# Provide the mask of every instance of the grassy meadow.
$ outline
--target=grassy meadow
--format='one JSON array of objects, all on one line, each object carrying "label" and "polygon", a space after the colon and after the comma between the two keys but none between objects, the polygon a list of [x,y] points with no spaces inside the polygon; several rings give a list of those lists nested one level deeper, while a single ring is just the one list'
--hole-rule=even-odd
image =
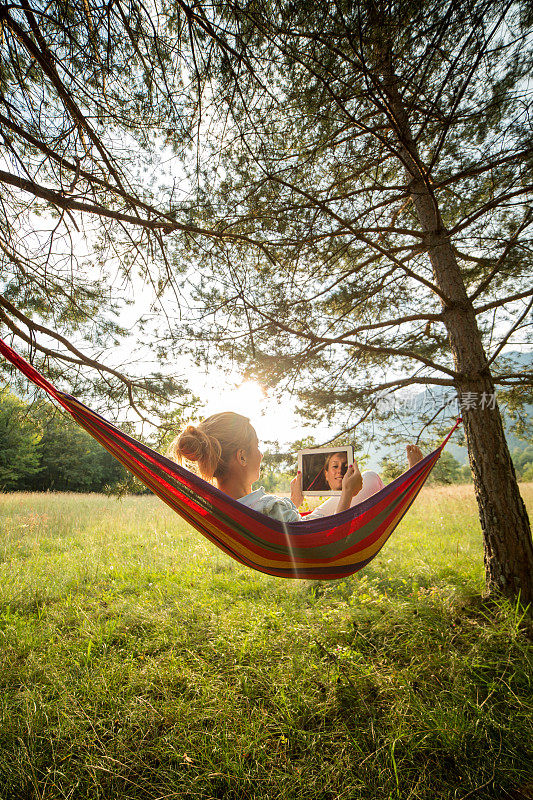
[{"label": "grassy meadow", "polygon": [[[253,800],[352,800],[533,799],[532,720],[533,694],[531,632],[519,608],[507,603],[484,605],[481,536],[472,486],[425,488],[387,545],[369,567],[345,581],[285,581],[247,570],[223,555],[154,497],[108,498],[100,495],[0,494],[0,799],[5,800],[171,800]],[[529,508],[533,507],[533,484],[521,486]]]}]

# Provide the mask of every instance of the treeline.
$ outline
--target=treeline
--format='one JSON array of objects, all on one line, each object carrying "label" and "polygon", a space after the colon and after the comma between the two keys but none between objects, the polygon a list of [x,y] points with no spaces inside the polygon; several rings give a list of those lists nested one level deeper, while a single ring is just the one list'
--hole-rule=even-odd
[{"label": "treeline", "polygon": [[130,487],[129,473],[109,453],[67,415],[51,409],[50,405],[34,407],[26,403],[14,394],[5,391],[0,394],[0,491],[53,491],[98,492],[116,489],[124,485]]},{"label": "treeline", "polygon": [[[428,479],[428,485],[441,485],[462,484],[472,482],[472,474],[468,464],[462,465],[448,450],[443,452],[435,465]],[[406,465],[384,457],[381,464],[381,473],[384,481],[387,483],[402,474],[406,469]]]},{"label": "treeline", "polygon": [[[10,392],[0,392],[0,491],[52,491],[138,493],[150,491],[133,478],[123,466],[67,415],[51,409],[50,405],[34,407]],[[470,466],[460,464],[453,455],[445,451],[433,469],[429,482],[435,484],[454,484],[471,482]],[[267,455],[260,481],[268,492],[288,492],[293,472],[287,470],[287,466],[272,462]],[[533,445],[525,445],[522,449],[516,448],[512,454],[518,480],[533,481]],[[389,459],[383,459],[381,466],[381,474],[386,483],[405,471],[406,466]]]}]

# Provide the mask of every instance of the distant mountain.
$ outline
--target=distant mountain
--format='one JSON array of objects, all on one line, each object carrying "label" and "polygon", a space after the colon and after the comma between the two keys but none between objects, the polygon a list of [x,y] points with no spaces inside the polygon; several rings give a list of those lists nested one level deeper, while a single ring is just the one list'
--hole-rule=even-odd
[{"label": "distant mountain", "polygon": [[[405,457],[405,448],[392,443],[400,436],[406,444],[415,439],[421,427],[419,414],[423,410],[427,413],[436,413],[445,402],[450,402],[449,415],[450,427],[453,423],[453,418],[458,415],[457,399],[454,389],[435,386],[415,394],[394,399],[394,404],[401,403],[402,421],[391,421],[373,424],[375,435],[374,442],[364,449],[368,454],[367,468],[378,469],[382,459],[386,456],[396,459]],[[505,354],[502,358],[510,358],[522,368],[533,368],[533,351],[525,352],[514,351]],[[525,448],[528,443],[516,437],[510,430],[511,424],[505,414],[505,409],[501,409],[503,413],[505,433],[510,450]],[[460,463],[466,464],[468,460],[467,448],[450,441],[446,448]],[[533,405],[527,404],[525,410],[528,418],[533,420]],[[471,398],[472,402],[491,403],[490,398]],[[383,402],[385,408],[390,399],[384,397]]]}]

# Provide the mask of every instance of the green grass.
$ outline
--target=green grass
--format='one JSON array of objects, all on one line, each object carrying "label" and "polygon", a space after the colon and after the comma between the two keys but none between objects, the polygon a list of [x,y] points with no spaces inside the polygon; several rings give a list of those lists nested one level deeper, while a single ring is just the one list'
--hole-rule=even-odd
[{"label": "green grass", "polygon": [[[481,536],[471,486],[425,489],[386,547],[365,571],[340,582],[284,581],[253,572],[230,560],[153,497],[134,497],[119,501],[96,495],[0,495],[0,796],[6,800],[148,799],[181,798],[352,800],[532,798],[531,726],[533,701],[531,647],[522,613],[510,603],[484,605]],[[522,487],[530,509],[533,503],[533,485]]]}]

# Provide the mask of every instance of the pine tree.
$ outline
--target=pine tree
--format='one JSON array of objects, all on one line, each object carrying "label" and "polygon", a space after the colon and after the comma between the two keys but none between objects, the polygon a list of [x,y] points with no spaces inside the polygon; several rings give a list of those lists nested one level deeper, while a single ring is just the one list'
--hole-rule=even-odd
[{"label": "pine tree", "polygon": [[528,340],[532,290],[528,284],[533,182],[529,37],[530,9],[524,5],[483,0],[455,3],[372,0],[319,4],[296,0],[262,3],[219,3],[213,12],[222,44],[217,61],[211,52],[203,74],[210,83],[210,141],[202,141],[202,170],[195,169],[199,221],[211,220],[256,242],[255,250],[237,241],[197,246],[196,286],[205,325],[200,333],[207,359],[214,347],[239,361],[266,382],[294,387],[306,417],[336,420],[340,433],[354,430],[375,411],[376,398],[412,385],[445,387],[459,396],[483,534],[488,589],[533,601],[533,550],[529,523],[505,439],[495,391],[512,393],[514,403],[531,384],[531,371],[502,356],[508,342]]}]

